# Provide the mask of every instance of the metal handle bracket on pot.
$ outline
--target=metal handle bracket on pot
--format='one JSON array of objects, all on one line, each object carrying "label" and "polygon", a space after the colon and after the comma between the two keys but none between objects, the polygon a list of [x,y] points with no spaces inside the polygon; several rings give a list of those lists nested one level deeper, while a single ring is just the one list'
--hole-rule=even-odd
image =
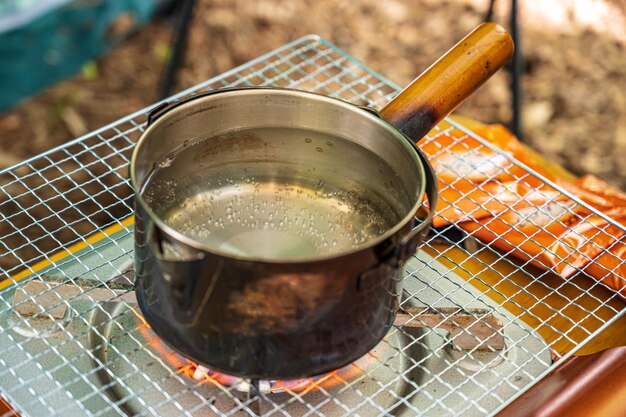
[{"label": "metal handle bracket on pot", "polygon": [[148,112],[147,119],[147,126],[151,125],[161,116],[169,110],[171,106],[170,102],[165,101],[160,103],[153,108]]},{"label": "metal handle bracket on pot", "polygon": [[388,272],[395,270],[402,266],[408,259],[414,255],[421,242],[424,241],[429,231],[436,208],[438,193],[438,184],[434,170],[421,150],[416,146],[417,153],[424,166],[426,183],[426,195],[428,200],[429,208],[427,216],[423,219],[416,218],[420,223],[398,241],[395,245],[391,245],[381,250],[378,255],[378,262],[366,271],[359,275],[357,282],[357,291],[366,291],[371,287],[378,285],[380,281],[376,278],[381,274],[381,268]]},{"label": "metal handle bracket on pot", "polygon": [[[187,326],[195,326],[212,294],[223,265],[222,258],[214,257],[215,262],[207,262],[205,253],[191,248],[185,247],[174,239],[168,237],[165,231],[153,224],[148,234],[149,244],[159,266],[159,270],[167,283],[171,296],[177,301],[181,314],[178,319]],[[171,257],[166,254],[165,245],[167,245],[177,253],[177,257]],[[200,277],[211,276],[211,279],[206,282],[199,282]],[[198,299],[198,294],[202,295]],[[211,273],[207,274],[208,269]]]},{"label": "metal handle bracket on pot", "polygon": [[398,267],[415,254],[419,245],[426,237],[430,228],[436,209],[438,194],[438,185],[436,175],[432,166],[428,161],[422,150],[417,147],[417,152],[424,165],[426,184],[426,194],[428,201],[428,215],[423,219],[416,218],[420,223],[412,229],[410,233],[403,237],[401,241],[397,244],[396,250],[392,258]]},{"label": "metal handle bracket on pot", "polygon": [[426,196],[428,200],[428,213],[425,218],[421,219],[416,216],[416,222],[419,222],[409,233],[403,236],[396,244],[384,249],[378,256],[379,260],[378,265],[374,269],[380,266],[380,264],[385,264],[395,269],[403,265],[410,257],[414,255],[420,243],[423,242],[427,235],[436,209],[438,194],[438,185],[436,175],[434,170],[421,150],[416,147],[418,155],[424,167],[426,184]]},{"label": "metal handle bracket on pot", "polygon": [[[420,242],[425,239],[431,224],[436,207],[438,195],[438,185],[436,175],[433,168],[424,153],[418,146],[414,144],[416,150],[419,158],[424,168],[426,184],[426,196],[428,200],[429,210],[427,215],[423,220],[416,217],[416,221],[420,223],[414,227],[409,234],[405,235],[396,245],[386,248],[379,255],[379,263],[385,263],[394,268],[399,267],[415,253]],[[382,118],[379,111],[370,107],[365,106],[361,106],[361,108],[377,117]],[[408,141],[412,142],[411,138],[405,137]]]}]

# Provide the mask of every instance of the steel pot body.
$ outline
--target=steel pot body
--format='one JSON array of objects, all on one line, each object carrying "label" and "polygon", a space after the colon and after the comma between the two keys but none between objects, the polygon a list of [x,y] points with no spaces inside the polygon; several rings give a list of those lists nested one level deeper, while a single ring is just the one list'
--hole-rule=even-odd
[{"label": "steel pot body", "polygon": [[[393,322],[400,293],[400,268],[424,239],[437,199],[436,179],[429,164],[411,139],[416,142],[510,59],[514,45],[505,30],[492,22],[478,26],[397,96],[378,114],[347,103],[315,94],[289,90],[258,88],[211,93],[155,110],[149,117],[149,125],[134,150],[131,162],[131,181],[136,193],[136,293],[141,311],[155,332],[184,355],[218,371],[250,378],[287,379],[314,375],[336,369],[365,354],[379,342]],[[421,222],[414,217],[426,190],[431,210]]]},{"label": "steel pot body", "polygon": [[186,356],[221,372],[252,378],[295,378],[319,374],[341,367],[370,351],[390,329],[397,310],[401,287],[400,267],[422,242],[431,217],[421,222],[414,217],[426,189],[432,205],[436,198],[436,180],[429,165],[414,143],[373,113],[339,100],[294,90],[256,88],[210,93],[157,112],[135,149],[131,164],[131,178],[136,191],[136,291],[140,309],[153,330],[165,341]]}]

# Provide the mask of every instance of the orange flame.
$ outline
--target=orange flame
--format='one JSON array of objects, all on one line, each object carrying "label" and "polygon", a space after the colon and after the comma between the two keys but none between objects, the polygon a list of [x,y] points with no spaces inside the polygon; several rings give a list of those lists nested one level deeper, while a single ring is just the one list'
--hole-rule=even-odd
[{"label": "orange flame", "polygon": [[[131,310],[141,323],[137,328],[152,349],[170,365],[178,370],[178,372],[196,380],[223,386],[236,386],[240,384],[248,384],[244,379],[213,371],[190,360],[181,356],[170,348],[152,331],[150,326],[142,315],[132,307]],[[340,384],[344,384],[362,374],[367,367],[376,361],[376,356],[371,352],[352,363],[334,371],[322,375],[294,380],[284,380],[268,381],[270,392],[282,392],[287,391],[305,393],[315,390],[331,388]]]}]

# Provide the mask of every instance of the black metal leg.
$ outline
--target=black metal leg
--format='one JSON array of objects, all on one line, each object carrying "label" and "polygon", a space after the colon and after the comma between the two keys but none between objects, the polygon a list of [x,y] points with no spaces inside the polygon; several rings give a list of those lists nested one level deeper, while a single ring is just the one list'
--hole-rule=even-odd
[{"label": "black metal leg", "polygon": [[497,0],[490,0],[489,3],[489,7],[487,13],[486,13],[484,21],[487,22],[491,21],[493,19],[493,15],[495,2]]},{"label": "black metal leg", "polygon": [[159,99],[167,98],[171,93],[176,82],[177,74],[184,56],[191,19],[196,0],[181,0],[178,12],[172,45],[171,56],[167,63],[162,81],[159,88]]},{"label": "black metal leg", "polygon": [[511,34],[515,45],[515,49],[511,63],[511,103],[512,113],[511,130],[516,135],[519,140],[523,140],[523,134],[521,124],[521,110],[522,102],[521,79],[523,72],[523,61],[521,40],[520,31],[520,26],[518,20],[518,0],[512,0],[511,7],[511,20],[510,24]]},{"label": "black metal leg", "polygon": [[[511,108],[512,114],[510,126],[511,131],[516,135],[519,140],[523,140],[523,135],[521,123],[522,94],[521,87],[521,80],[523,73],[523,60],[519,21],[518,20],[518,0],[511,0],[510,29],[511,36],[515,45],[514,53],[511,61],[506,67],[510,74]],[[484,20],[489,21],[493,20],[494,7],[496,0],[489,0],[489,7]]]}]

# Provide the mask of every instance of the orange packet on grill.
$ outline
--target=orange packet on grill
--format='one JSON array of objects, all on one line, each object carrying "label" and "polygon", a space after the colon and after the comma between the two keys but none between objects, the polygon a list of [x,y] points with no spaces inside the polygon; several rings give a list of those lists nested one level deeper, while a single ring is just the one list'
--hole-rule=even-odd
[{"label": "orange packet on grill", "polygon": [[508,159],[506,155],[513,157],[523,151],[521,144],[507,129],[499,125],[486,126],[477,123],[473,127],[476,133],[485,138],[501,150],[496,152],[458,129],[447,129],[445,134],[432,132],[433,137],[419,144],[437,173],[439,192],[437,215],[433,221],[434,228],[471,219],[475,219],[500,213],[505,210],[513,202],[519,200],[519,196],[507,188],[519,183],[518,188],[527,187],[531,189],[544,186],[542,182]]},{"label": "orange packet on grill", "polygon": [[[626,232],[620,229],[616,232],[614,241],[591,262],[585,267],[584,272],[600,281],[605,285],[618,291],[622,297],[626,298]],[[582,191],[574,191],[580,198],[621,224],[626,226],[626,194],[608,185],[596,177],[588,174],[576,180],[575,184]]]},{"label": "orange packet on grill", "polygon": [[[495,138],[493,144],[499,148],[499,152],[494,151],[479,141],[469,136],[459,129],[451,129],[442,134],[431,132],[432,138],[426,139],[420,143],[420,147],[424,152],[435,169],[439,178],[446,183],[451,183],[460,178],[476,183],[487,181],[509,181],[527,173],[507,159],[506,155],[512,156],[520,149],[520,145],[516,138],[510,134],[506,138],[500,135]],[[478,134],[495,135],[491,130],[506,131],[502,126],[487,126]]]},{"label": "orange packet on grill", "polygon": [[589,263],[583,272],[597,279],[605,285],[619,291],[622,297],[626,298],[626,241],[623,237],[622,240],[616,242],[607,250],[602,252],[594,261]]},{"label": "orange packet on grill", "polygon": [[433,221],[434,227],[444,226],[451,223],[457,223],[469,220],[492,216],[510,210],[512,206],[519,210],[528,207],[532,207],[543,204],[547,201],[552,200],[557,201],[566,199],[563,195],[546,186],[538,187],[521,180],[504,183],[493,181],[482,184],[475,184],[459,181],[453,184],[440,185],[440,198],[438,202],[437,215]]},{"label": "orange packet on grill", "polygon": [[541,206],[510,210],[496,217],[482,219],[461,223],[457,225],[473,236],[521,259],[526,260],[544,269],[549,269],[566,278],[585,267],[619,239],[624,236],[624,232],[600,217],[577,205],[572,200],[566,200],[559,203],[547,202]]},{"label": "orange packet on grill", "polygon": [[593,175],[585,175],[572,182],[558,179],[555,182],[584,201],[601,211],[610,210],[620,207],[626,208],[626,194],[609,185]]},{"label": "orange packet on grill", "polygon": [[[626,291],[626,233],[619,227],[587,209],[559,191],[545,183],[544,178],[555,183],[608,217],[626,224],[626,194],[589,175],[578,178],[526,148],[504,127],[497,125],[488,126],[469,120],[461,119],[462,123],[503,151],[495,151],[456,128],[434,133],[431,139],[420,145],[437,171],[440,193],[434,225],[438,227],[453,223],[490,245],[542,268],[551,270],[566,278],[582,270],[624,295]],[[509,156],[535,171],[532,175],[519,165],[510,161]]]}]

